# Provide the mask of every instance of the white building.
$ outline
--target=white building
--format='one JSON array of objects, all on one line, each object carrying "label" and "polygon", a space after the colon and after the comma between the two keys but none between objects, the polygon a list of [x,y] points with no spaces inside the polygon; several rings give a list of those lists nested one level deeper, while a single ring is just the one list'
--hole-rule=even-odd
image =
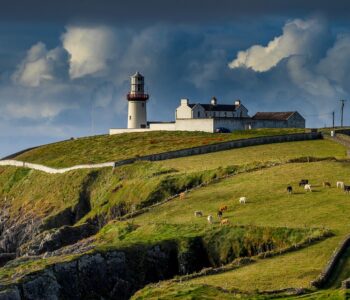
[{"label": "white building", "polygon": [[127,95],[128,105],[128,129],[110,129],[110,134],[116,134],[128,132],[157,131],[161,130],[168,131],[194,131],[217,132],[224,132],[256,128],[296,127],[305,128],[305,119],[297,112],[263,113],[259,112],[252,119],[248,114],[248,110],[238,99],[231,104],[219,104],[215,96],[207,103],[190,103],[189,99],[181,99],[180,103],[175,112],[175,122],[147,122],[146,105],[149,96],[144,93],[144,79],[142,75],[137,73],[131,77],[131,92]]}]

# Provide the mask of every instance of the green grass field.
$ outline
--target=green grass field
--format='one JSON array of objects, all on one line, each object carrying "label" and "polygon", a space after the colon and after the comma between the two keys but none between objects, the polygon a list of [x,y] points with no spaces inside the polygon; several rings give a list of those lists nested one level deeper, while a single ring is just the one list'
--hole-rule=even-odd
[{"label": "green grass field", "polygon": [[[214,275],[199,277],[178,283],[164,282],[148,286],[135,295],[134,299],[269,299],[271,296],[255,295],[256,291],[265,291],[288,288],[310,288],[310,282],[319,275],[336,247],[350,231],[350,196],[333,186],[339,179],[350,185],[350,162],[346,160],[346,148],[329,140],[317,140],[257,146],[158,162],[140,162],[114,169],[80,170],[59,175],[49,175],[39,172],[7,167],[0,168],[0,197],[10,197],[14,211],[20,216],[22,206],[32,213],[40,213],[40,207],[50,207],[46,214],[55,213],[76,202],[84,183],[93,171],[95,178],[89,185],[92,210],[81,221],[103,214],[108,214],[119,204],[144,206],[158,202],[186,187],[219,177],[232,169],[236,175],[216,181],[186,194],[185,199],[175,198],[127,221],[110,221],[94,238],[95,251],[106,251],[141,244],[152,244],[172,240],[181,241],[200,236],[204,239],[206,247],[211,249],[212,259],[218,264],[230,262],[245,244],[245,249],[255,249],[260,241],[274,241],[274,249],[282,249],[310,238],[321,236],[323,231],[330,230],[334,235],[296,251],[263,259],[257,258],[254,263]],[[49,264],[74,259],[75,256],[59,257],[21,262],[0,269],[0,283],[7,283],[33,271],[42,269]],[[66,145],[50,157],[44,153],[41,158],[39,149],[23,154],[34,159],[42,159],[53,164],[67,163],[76,156],[74,149],[64,162],[59,162],[60,152]],[[301,297],[284,297],[283,299],[341,299],[345,296],[338,290],[328,290]],[[229,209],[224,215],[233,226],[221,227],[216,216],[217,209],[226,204]],[[315,162],[293,163],[287,161],[302,157],[313,157],[317,158],[336,157],[340,161],[328,160]],[[340,280],[350,275],[350,263],[345,259],[345,268],[341,269],[331,288],[337,288]],[[296,185],[303,178],[309,179],[314,189],[313,193],[307,193]],[[192,213],[200,209],[205,215],[214,214],[214,225],[208,224],[206,217],[196,218]],[[281,164],[253,171],[243,172],[257,166],[263,166],[268,162],[276,162]],[[294,195],[287,195],[286,188],[290,183],[294,188]],[[249,202],[244,205],[237,202],[240,196],[246,196]],[[322,188],[322,181],[332,182],[332,188]],[[110,155],[125,155],[116,153],[112,154],[106,150],[103,160]],[[234,294],[235,290],[244,291],[249,294]],[[131,151],[137,152],[130,142]],[[230,247],[237,249],[232,255]],[[214,139],[220,135],[211,135]]]},{"label": "green grass field", "polygon": [[174,168],[181,171],[193,171],[206,170],[216,168],[219,166],[223,167],[231,165],[238,165],[259,163],[263,163],[268,161],[282,163],[294,158],[305,157],[314,157],[318,158],[331,157],[335,157],[341,159],[346,157],[346,149],[341,145],[335,143],[329,140],[314,140],[310,141],[305,141],[285,143],[271,144],[255,146],[245,148],[241,148],[224,151],[219,152],[174,159],[158,162],[156,163],[169,168]]},{"label": "green grass field", "polygon": [[99,163],[118,160],[162,152],[187,148],[238,139],[242,139],[255,137],[304,132],[304,129],[258,129],[260,130],[238,131],[228,134],[215,134],[200,132],[168,132],[164,131],[143,133],[132,133],[113,135],[114,136],[105,135],[82,138],[51,144],[34,149],[15,157],[15,159],[29,162],[43,164],[49,166],[58,168],[67,167],[80,164]]},{"label": "green grass field", "polygon": [[[230,209],[226,216],[233,224],[249,224],[257,226],[281,226],[303,228],[316,227],[332,229],[336,236],[302,250],[263,260],[236,270],[216,275],[201,277],[191,280],[190,283],[199,284],[207,284],[228,289],[237,289],[249,291],[256,290],[272,290],[293,287],[309,287],[310,281],[316,278],[339,243],[350,232],[350,196],[336,188],[326,189],[322,187],[322,181],[329,181],[333,183],[337,180],[343,180],[350,183],[350,164],[335,162],[314,162],[316,163],[290,164],[276,167],[247,174],[242,174],[209,186],[189,194],[185,203],[178,200],[166,204],[153,210],[149,213],[136,218],[135,223],[140,224],[148,224],[150,219],[154,223],[163,222],[180,224],[185,223],[205,223],[206,219],[197,219],[193,217],[191,212],[200,209],[206,214],[214,214],[220,205],[228,205]],[[308,178],[315,187],[315,191],[311,193],[306,193],[300,188],[295,188],[296,192],[291,196],[287,195],[285,191],[286,185],[291,184],[295,187],[301,178]],[[241,195],[248,197],[249,203],[245,205],[239,205],[238,200]]]}]

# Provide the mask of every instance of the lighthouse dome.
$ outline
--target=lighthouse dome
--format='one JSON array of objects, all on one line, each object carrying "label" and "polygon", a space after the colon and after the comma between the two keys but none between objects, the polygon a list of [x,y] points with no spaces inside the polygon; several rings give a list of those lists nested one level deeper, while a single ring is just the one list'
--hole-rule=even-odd
[{"label": "lighthouse dome", "polygon": [[131,76],[134,78],[144,78],[144,76],[140,73],[138,71],[133,75]]}]

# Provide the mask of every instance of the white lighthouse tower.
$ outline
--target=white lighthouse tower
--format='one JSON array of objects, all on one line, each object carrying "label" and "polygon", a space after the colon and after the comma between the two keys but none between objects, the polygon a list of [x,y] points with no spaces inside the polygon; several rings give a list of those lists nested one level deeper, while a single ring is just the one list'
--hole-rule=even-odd
[{"label": "white lighthouse tower", "polygon": [[128,129],[143,128],[147,128],[147,120],[146,105],[149,95],[144,93],[144,77],[137,71],[131,78],[131,88],[130,93],[127,94],[128,106]]}]

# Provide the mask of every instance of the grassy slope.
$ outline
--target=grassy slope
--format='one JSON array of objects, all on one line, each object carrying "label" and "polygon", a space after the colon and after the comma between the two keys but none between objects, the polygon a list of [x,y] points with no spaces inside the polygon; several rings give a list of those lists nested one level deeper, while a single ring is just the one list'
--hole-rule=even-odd
[{"label": "grassy slope", "polygon": [[[202,209],[206,214],[215,212],[220,205],[225,204],[229,206],[231,210],[225,215],[235,224],[253,224],[259,226],[324,227],[329,228],[335,232],[336,236],[302,250],[274,258],[262,260],[257,263],[243,267],[237,270],[215,275],[197,278],[189,281],[193,283],[208,284],[230,289],[252,290],[253,289],[266,290],[290,287],[308,287],[311,280],[315,279],[328,260],[332,252],[338,244],[350,232],[350,196],[335,188],[327,189],[317,186],[315,192],[308,194],[297,188],[297,193],[292,196],[286,195],[285,188],[287,184],[296,185],[301,178],[309,178],[314,185],[319,185],[325,180],[331,181],[340,180],[349,181],[350,171],[349,163],[322,162],[303,164],[291,164],[247,174],[242,174],[201,189],[189,194],[186,200],[186,205],[178,200],[166,204],[153,210],[149,213],[136,218],[135,222],[139,224],[152,222],[185,223],[200,223],[206,221],[202,219],[193,219],[192,214],[193,210]],[[247,205],[238,205],[238,198],[243,195],[247,196],[250,201]]]},{"label": "grassy slope", "polygon": [[42,146],[19,155],[15,159],[47,165],[53,167],[66,167],[81,164],[97,163],[120,160],[137,156],[151,154],[203,145],[231,140],[262,136],[275,135],[305,131],[301,129],[259,129],[261,130],[239,131],[229,134],[215,134],[200,132],[168,132],[162,131],[158,132],[138,133],[130,133],[110,136],[105,135],[83,138]]},{"label": "grassy slope", "polygon": [[165,283],[163,286],[159,287],[159,285],[151,285],[136,293],[132,298],[134,300],[150,299],[159,300],[170,300],[175,299],[190,300],[200,300],[198,299],[215,300],[219,299],[226,300],[233,300],[237,299],[248,300],[259,300],[274,299],[295,300],[299,299],[308,300],[324,300],[328,299],[337,300],[341,300],[346,299],[347,292],[339,290],[330,290],[320,291],[310,294],[299,296],[271,295],[259,295],[249,294],[233,293],[208,285],[201,285],[184,282],[180,287]]},{"label": "grassy slope", "polygon": [[346,157],[346,149],[341,145],[335,143],[329,140],[314,140],[312,141],[305,141],[286,143],[262,145],[249,147],[241,149],[235,149],[219,152],[174,159],[158,162],[157,163],[164,166],[182,171],[190,171],[207,170],[221,166],[249,164],[269,161],[280,162],[284,162],[290,159],[302,157],[331,157],[342,158]]},{"label": "grassy slope", "polygon": [[36,217],[42,218],[55,213],[78,202],[81,187],[85,179],[91,171],[89,170],[83,170],[75,171],[64,174],[52,175],[48,175],[44,173],[28,169],[9,167],[0,167],[0,207],[7,207],[13,217],[18,216],[21,218]]},{"label": "grassy slope", "polygon": [[[284,281],[297,279],[297,283],[304,283],[314,278],[327,260],[331,251],[347,229],[346,222],[339,222],[343,218],[347,220],[346,213],[341,214],[340,210],[348,208],[346,200],[342,200],[339,207],[334,211],[334,226],[321,220],[329,220],[327,210],[335,209],[328,197],[333,198],[334,194],[329,191],[324,191],[310,195],[296,195],[291,198],[287,198],[284,192],[285,184],[298,180],[302,177],[308,177],[312,179],[323,174],[328,174],[328,178],[318,178],[319,181],[341,179],[349,175],[340,163],[323,162],[325,163],[296,164],[283,166],[248,174],[243,174],[199,190],[190,194],[185,204],[175,200],[153,210],[135,219],[134,223],[143,225],[145,230],[151,229],[154,223],[169,223],[189,225],[193,226],[206,224],[205,219],[193,219],[193,210],[200,209],[215,212],[218,206],[226,203],[235,210],[228,212],[235,224],[253,224],[267,226],[285,226],[300,227],[313,225],[318,227],[324,225],[335,230],[338,235],[304,250],[260,262],[233,272],[224,273],[229,281],[233,275],[242,270],[248,270],[247,274],[231,286],[241,285],[242,280],[247,286],[250,280],[257,280],[256,276],[269,267],[275,269],[277,278],[290,270],[284,271],[285,264],[295,260],[300,255],[300,265],[295,266],[295,271],[287,274]],[[284,158],[293,158],[303,156],[315,156],[322,157],[335,156],[344,157],[345,151],[343,147],[328,141],[313,141],[311,142],[300,142],[252,147],[260,149],[264,155],[263,160],[269,161],[274,159],[277,153]],[[205,155],[212,161],[210,167],[216,167],[232,161],[236,164],[251,162],[243,159],[250,147]],[[170,168],[165,161],[165,167],[154,164],[145,164],[145,169],[140,165],[130,166],[128,171],[117,170],[133,180],[138,178],[147,181],[160,170]],[[109,199],[111,194],[110,190],[118,180],[112,179],[107,173],[97,180],[93,189],[95,207],[99,207],[103,198]],[[243,193],[253,199],[259,200],[244,207],[237,204],[237,198]],[[34,269],[39,269],[45,265],[45,260],[26,265],[27,272]],[[185,158],[170,161],[177,161],[178,170],[185,170],[184,166],[188,164]],[[273,277],[266,272],[267,277],[266,282],[257,282],[261,289],[269,288],[267,281]],[[201,164],[193,165],[190,171],[203,170]],[[75,171],[70,180],[80,176],[84,171]],[[5,276],[13,271],[3,268],[1,276]],[[264,266],[260,269],[260,263],[274,262],[270,265]],[[259,158],[260,154],[254,155],[255,150],[250,154],[252,158]],[[70,184],[58,181],[57,185],[65,186]],[[31,182],[39,189],[40,181]],[[214,159],[223,153],[225,159]],[[47,259],[48,263],[57,259],[61,260],[66,258]],[[321,194],[325,201],[319,204]],[[305,266],[306,271],[301,270],[301,265]],[[346,228],[339,229],[340,223]],[[311,260],[309,254],[317,258]],[[50,176],[39,173],[45,178]],[[26,190],[22,190],[21,194],[26,194]],[[12,168],[4,168],[0,170],[7,170]],[[311,217],[308,212],[314,212]],[[219,278],[216,285],[220,285]],[[280,281],[274,286],[279,286]],[[329,208],[323,205],[328,204]],[[260,188],[255,189],[256,185]],[[303,212],[301,215],[299,209]]]}]

